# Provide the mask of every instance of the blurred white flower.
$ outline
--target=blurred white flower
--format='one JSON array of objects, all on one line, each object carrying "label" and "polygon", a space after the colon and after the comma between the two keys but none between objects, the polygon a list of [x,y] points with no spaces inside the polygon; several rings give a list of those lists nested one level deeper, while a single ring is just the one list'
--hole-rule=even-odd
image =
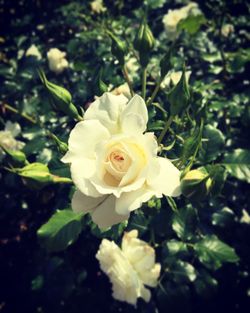
[{"label": "blurred white flower", "polygon": [[71,164],[71,177],[77,188],[72,200],[72,209],[76,212],[87,212],[91,214],[94,222],[101,228],[106,228],[128,219],[130,212],[138,208],[153,196],[162,197],[163,194],[169,196],[180,196],[180,172],[167,158],[157,157],[158,145],[153,133],[145,133],[148,118],[148,114],[145,102],[140,96],[136,95],[129,101],[124,95],[116,96],[110,93],[105,93],[91,104],[85,113],[83,121],[76,124],[69,137],[69,150],[61,161]]},{"label": "blurred white flower", "polygon": [[18,123],[12,123],[11,121],[7,121],[5,125],[5,129],[1,131],[0,132],[0,160],[2,159],[5,154],[1,147],[2,146],[7,149],[12,150],[20,150],[23,148],[24,144],[24,143],[15,139],[15,137],[19,135],[21,131],[21,129]]},{"label": "blurred white flower", "polygon": [[136,58],[135,57],[131,57],[127,60],[126,65],[128,72],[129,76],[135,77],[138,73],[137,73],[140,67],[139,68],[139,64]]},{"label": "blurred white flower", "polygon": [[170,38],[173,38],[177,33],[177,26],[180,21],[187,18],[190,14],[197,15],[202,13],[199,9],[198,4],[194,2],[190,2],[189,4],[179,9],[172,10],[168,10],[168,12],[163,18],[163,22],[165,30]]},{"label": "blurred white flower", "polygon": [[133,230],[123,235],[121,250],[113,241],[103,239],[95,257],[99,260],[102,271],[108,275],[112,285],[113,297],[118,300],[128,302],[129,304],[136,305],[138,298],[141,297],[147,302],[151,299],[151,292],[144,285],[151,287],[156,287],[158,278],[159,278],[161,267],[160,263],[155,263],[155,250],[145,242],[137,238],[138,234],[138,230]]},{"label": "blurred white flower", "polygon": [[242,223],[250,224],[250,216],[246,210],[244,208],[242,211],[242,216],[240,220],[241,224]]},{"label": "blurred white flower", "polygon": [[[182,72],[180,71],[176,71],[178,72],[170,72],[164,79],[161,84],[161,86],[162,88],[169,87],[171,83],[174,85],[176,85],[179,81],[182,75]],[[191,71],[186,71],[186,75],[187,83],[189,80],[191,75]]]},{"label": "blurred white flower", "polygon": [[27,56],[25,57],[32,56],[33,56],[37,58],[37,60],[41,60],[42,58],[41,54],[38,49],[36,45],[32,44],[28,49],[25,54]]},{"label": "blurred white flower", "polygon": [[114,95],[123,95],[129,99],[130,97],[131,99],[131,95],[129,87],[127,83],[125,83],[121,85],[112,90],[111,93]]},{"label": "blurred white flower", "polygon": [[224,37],[228,37],[230,34],[234,32],[234,26],[231,24],[224,24],[221,30],[221,32]]},{"label": "blurred white flower", "polygon": [[92,12],[99,14],[106,11],[107,10],[105,6],[103,4],[103,0],[94,0],[96,1],[92,1],[90,4]]},{"label": "blurred white flower", "polygon": [[49,61],[49,66],[50,70],[58,74],[64,71],[64,69],[68,68],[69,64],[65,57],[66,57],[66,52],[63,52],[56,48],[51,48],[47,53],[48,63]]}]

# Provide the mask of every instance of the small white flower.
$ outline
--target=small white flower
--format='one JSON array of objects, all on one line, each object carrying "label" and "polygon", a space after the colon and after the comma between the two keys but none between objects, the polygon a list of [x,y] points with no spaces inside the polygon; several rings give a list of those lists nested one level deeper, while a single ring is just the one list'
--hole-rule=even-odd
[{"label": "small white flower", "polygon": [[27,50],[25,54],[27,58],[29,56],[35,56],[33,57],[37,58],[37,60],[41,60],[42,58],[41,54],[36,45],[32,44],[28,50]]},{"label": "small white flower", "polygon": [[[182,72],[180,71],[176,71],[178,72],[172,72],[167,75],[162,82],[161,85],[162,88],[169,87],[171,82],[174,85],[176,85],[179,81],[182,75]],[[186,74],[187,83],[189,80],[191,75],[191,71],[187,71]]]},{"label": "small white flower", "polygon": [[129,87],[127,83],[125,83],[121,85],[112,90],[111,93],[114,95],[123,95],[129,99],[130,97],[131,99],[131,95]]},{"label": "small white flower", "polygon": [[138,298],[141,297],[147,302],[151,299],[151,291],[143,286],[156,287],[158,278],[160,274],[161,266],[159,263],[155,263],[155,250],[145,242],[137,238],[138,234],[138,230],[133,230],[123,235],[121,250],[113,241],[103,239],[95,258],[99,259],[101,270],[108,275],[111,282],[112,283],[113,297],[118,300],[127,302],[135,306]]},{"label": "small white flower", "polygon": [[56,48],[51,48],[47,53],[48,63],[49,61],[49,66],[50,70],[58,74],[64,71],[64,69],[68,68],[69,65],[68,62],[65,57],[66,57],[66,52],[63,52]]},{"label": "small white flower", "polygon": [[179,9],[172,10],[170,9],[166,15],[164,15],[163,19],[163,23],[166,31],[170,38],[175,36],[177,32],[177,26],[180,21],[187,18],[191,13],[194,15],[200,14],[201,12],[198,7],[198,4],[194,2],[190,2],[189,4]]},{"label": "small white flower", "polygon": [[241,224],[242,223],[250,224],[250,216],[246,210],[244,208],[242,211],[242,216],[240,220]]},{"label": "small white flower", "polygon": [[90,4],[92,12],[99,14],[106,11],[107,10],[105,6],[103,4],[103,0],[94,0],[96,1],[92,1]]},{"label": "small white flower", "polygon": [[[19,150],[23,148],[24,144],[24,143],[15,139],[16,135],[17,137],[21,131],[21,129],[18,123],[13,123],[9,121],[7,121],[5,125],[5,129],[1,131],[0,132],[0,146],[2,146],[7,149],[12,150]],[[0,160],[2,159],[5,154],[1,147],[0,148]]]},{"label": "small white flower", "polygon": [[228,37],[230,34],[234,32],[234,26],[231,24],[227,24],[223,25],[223,26],[221,30],[221,32],[224,37]]},{"label": "small white flower", "polygon": [[145,133],[148,118],[148,114],[145,102],[140,96],[136,95],[129,101],[124,95],[115,96],[110,93],[105,93],[90,105],[85,114],[83,121],[76,124],[69,137],[69,150],[61,161],[71,164],[71,177],[77,188],[72,200],[72,207],[75,212],[89,212],[92,216],[93,221],[101,228],[106,228],[128,219],[130,212],[140,207],[142,203],[147,201],[154,195],[161,198],[163,194],[169,196],[180,196],[180,172],[167,158],[157,157],[158,145],[153,133]]},{"label": "small white flower", "polygon": [[133,78],[137,76],[138,75],[139,67],[140,69],[138,62],[138,60],[134,57],[130,57],[126,62],[126,67],[128,71],[129,76],[131,76]]}]

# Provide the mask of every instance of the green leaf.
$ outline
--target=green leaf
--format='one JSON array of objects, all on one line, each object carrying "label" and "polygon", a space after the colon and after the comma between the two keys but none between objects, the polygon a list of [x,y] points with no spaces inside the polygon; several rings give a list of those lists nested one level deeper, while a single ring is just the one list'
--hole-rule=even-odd
[{"label": "green leaf", "polygon": [[197,215],[195,209],[190,205],[184,208],[183,208],[174,214],[172,222],[172,227],[174,231],[175,231],[178,237],[184,241],[189,240],[193,238],[197,223]]},{"label": "green leaf", "polygon": [[175,275],[174,276],[174,281],[178,283],[189,282],[187,281],[193,282],[196,278],[196,273],[195,269],[190,263],[179,260],[177,260],[170,269],[171,274]]},{"label": "green leaf", "polygon": [[191,15],[189,16],[185,19],[181,20],[178,24],[178,30],[185,30],[190,34],[194,34],[200,29],[201,25],[202,25],[206,23],[206,19],[203,14],[198,14],[200,15]]},{"label": "green leaf", "polygon": [[187,245],[183,242],[173,239],[169,241],[168,240],[167,245],[168,251],[170,255],[175,255],[184,254],[188,252]]},{"label": "green leaf", "polygon": [[15,172],[19,175],[23,177],[44,185],[54,183],[70,183],[72,182],[70,178],[57,176],[50,173],[48,168],[47,165],[40,163],[36,162],[27,165],[22,168],[14,169]]},{"label": "green leaf", "polygon": [[226,168],[229,173],[236,178],[247,182],[250,183],[250,150],[239,149],[235,149],[232,153],[227,154],[222,162],[222,163]]},{"label": "green leaf", "polygon": [[239,259],[233,248],[218,239],[215,235],[210,235],[212,236],[207,235],[199,242],[195,244],[194,248],[201,263],[202,263],[206,266],[211,269],[217,269],[221,267],[223,262],[227,262],[234,263],[238,261]]},{"label": "green leaf", "polygon": [[226,207],[223,208],[223,209],[217,212],[213,213],[212,218],[212,223],[213,225],[222,227],[229,226],[231,225],[233,221],[235,216],[233,211],[230,209]]},{"label": "green leaf", "polygon": [[37,232],[40,241],[43,246],[50,252],[55,252],[60,251],[65,249],[74,242],[75,242],[79,235],[82,229],[82,225],[81,221],[83,214],[77,214],[70,210],[62,210],[56,212],[50,219],[46,224],[42,225],[40,229]]},{"label": "green leaf", "polygon": [[202,144],[202,148],[200,152],[200,161],[203,163],[208,163],[214,160],[221,154],[224,147],[225,141],[225,140],[224,136],[221,131],[214,127],[210,125],[206,125],[204,128],[203,135],[204,142]]}]

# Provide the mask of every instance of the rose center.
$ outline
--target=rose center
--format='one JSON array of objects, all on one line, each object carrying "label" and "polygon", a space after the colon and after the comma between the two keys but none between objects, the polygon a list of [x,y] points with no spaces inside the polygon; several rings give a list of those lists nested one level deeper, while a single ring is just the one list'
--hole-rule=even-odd
[{"label": "rose center", "polygon": [[110,153],[108,157],[108,162],[110,162],[112,167],[119,172],[126,172],[131,164],[131,160],[126,153],[120,150],[115,150]]}]

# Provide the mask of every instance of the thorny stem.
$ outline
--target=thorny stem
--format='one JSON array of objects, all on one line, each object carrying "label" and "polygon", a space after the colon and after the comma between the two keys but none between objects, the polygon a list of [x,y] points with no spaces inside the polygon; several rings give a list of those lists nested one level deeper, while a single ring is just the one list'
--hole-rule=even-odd
[{"label": "thorny stem", "polygon": [[150,106],[154,100],[160,88],[161,82],[162,82],[162,78],[160,77],[158,80],[158,81],[153,92],[151,97],[149,98],[147,102],[147,106]]},{"label": "thorny stem", "polygon": [[157,141],[159,145],[161,143],[171,124],[174,118],[174,116],[172,115],[170,115],[166,123],[164,128],[161,133]]},{"label": "thorny stem", "polygon": [[145,99],[146,93],[146,86],[147,74],[147,70],[145,66],[142,70],[142,98]]},{"label": "thorny stem", "polygon": [[124,65],[122,69],[123,74],[126,81],[129,87],[131,95],[132,96],[134,95],[133,86],[132,88],[132,83],[129,77],[126,65]]},{"label": "thorny stem", "polygon": [[3,108],[8,110],[9,111],[19,115],[24,118],[28,121],[32,123],[32,124],[36,124],[38,122],[35,119],[24,113],[19,112],[18,110],[8,104],[3,104]]}]

